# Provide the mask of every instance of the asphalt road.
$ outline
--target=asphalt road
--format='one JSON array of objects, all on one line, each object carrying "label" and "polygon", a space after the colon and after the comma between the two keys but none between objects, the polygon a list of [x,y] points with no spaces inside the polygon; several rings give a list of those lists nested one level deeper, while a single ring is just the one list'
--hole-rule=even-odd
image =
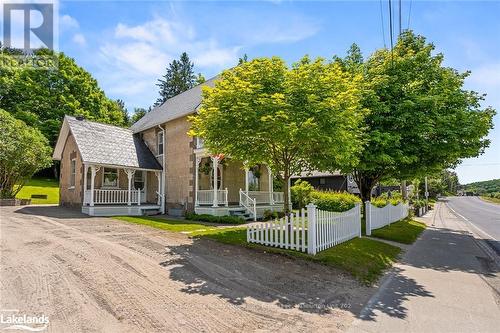
[{"label": "asphalt road", "polygon": [[469,223],[480,229],[484,234],[490,238],[489,244],[494,247],[494,248],[498,255],[500,252],[500,205],[483,201],[477,197],[449,197],[447,203],[453,210],[467,219]]}]

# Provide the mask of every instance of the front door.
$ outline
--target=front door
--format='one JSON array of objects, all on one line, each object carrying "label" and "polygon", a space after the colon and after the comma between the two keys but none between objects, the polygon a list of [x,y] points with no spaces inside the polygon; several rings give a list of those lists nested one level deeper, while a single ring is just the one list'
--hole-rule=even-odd
[{"label": "front door", "polygon": [[146,196],[147,190],[147,175],[146,171],[141,170],[137,170],[134,174],[134,180],[133,185],[135,190],[141,189],[141,203],[145,203],[147,200],[147,194]]}]

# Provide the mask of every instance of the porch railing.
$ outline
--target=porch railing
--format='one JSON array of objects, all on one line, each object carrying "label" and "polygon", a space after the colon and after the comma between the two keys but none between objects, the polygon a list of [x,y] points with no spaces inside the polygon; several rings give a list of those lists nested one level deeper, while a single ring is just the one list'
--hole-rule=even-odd
[{"label": "porch railing", "polygon": [[256,204],[256,200],[248,195],[244,190],[243,192],[240,188],[239,193],[239,202],[240,206],[243,206],[248,212],[252,214],[254,221],[256,221],[257,213]]},{"label": "porch railing", "polygon": [[[197,193],[197,205],[213,205],[214,199],[214,190],[198,190]],[[229,190],[226,189],[222,190],[216,190],[218,206],[219,205],[228,205],[228,191]]]},{"label": "porch railing", "polygon": [[[94,189],[94,204],[128,204],[128,190],[116,189]],[[131,190],[130,193],[131,197],[130,200],[131,204],[136,204],[140,205],[141,201],[141,195],[144,196],[144,192],[141,190]],[[84,196],[84,203],[91,203],[91,190],[86,190]]]},{"label": "porch railing", "polygon": [[[284,196],[283,192],[279,192],[257,191],[248,191],[247,193],[249,197],[255,199],[256,203],[259,204],[267,204],[274,203],[276,204],[285,202],[283,198]],[[271,196],[272,198],[272,203],[271,200]]]}]

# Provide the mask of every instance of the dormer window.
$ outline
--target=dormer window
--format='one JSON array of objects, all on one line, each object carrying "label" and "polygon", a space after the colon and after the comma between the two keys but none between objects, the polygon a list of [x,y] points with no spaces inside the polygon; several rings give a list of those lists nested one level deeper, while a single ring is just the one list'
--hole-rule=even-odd
[{"label": "dormer window", "polygon": [[164,151],[164,136],[163,132],[158,132],[157,135],[157,147],[158,155],[163,155]]}]

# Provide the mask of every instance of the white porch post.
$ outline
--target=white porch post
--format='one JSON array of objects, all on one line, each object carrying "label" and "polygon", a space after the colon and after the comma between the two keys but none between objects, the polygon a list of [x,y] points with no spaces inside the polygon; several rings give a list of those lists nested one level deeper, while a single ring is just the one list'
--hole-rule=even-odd
[{"label": "white porch post", "polygon": [[96,174],[99,170],[101,168],[94,165],[92,165],[90,166],[91,170],[91,189],[90,202],[90,206],[94,206],[94,197],[95,179]]},{"label": "white porch post", "polygon": [[157,189],[158,197],[157,204],[160,205],[161,205],[161,172],[159,171],[155,171],[155,176],[156,176],[158,181],[158,185]]},{"label": "white porch post", "polygon": [[245,193],[248,194],[249,188],[249,179],[248,181],[249,175],[249,168],[245,166]]},{"label": "white porch post", "polygon": [[272,172],[269,166],[267,166],[268,173],[268,177],[269,195],[269,201],[272,206],[274,204],[273,195],[273,181]]},{"label": "white porch post", "polygon": [[135,173],[135,170],[129,169],[124,169],[124,171],[127,175],[128,179],[128,200],[127,205],[129,205],[130,206],[132,202],[131,193],[131,188],[132,178]]},{"label": "white porch post", "polygon": [[84,164],[84,181],[83,198],[83,205],[86,205],[88,203],[87,200],[86,191],[87,193],[87,174],[89,166],[86,164]]},{"label": "white porch post", "polygon": [[201,157],[196,156],[195,161],[196,159],[195,172],[195,181],[194,192],[195,202],[195,206],[199,206],[198,198],[199,176],[199,165],[201,161]]},{"label": "white porch post", "polygon": [[218,176],[218,158],[216,157],[211,157],[213,165],[213,207],[218,207],[217,187],[217,183],[218,179],[217,174]]}]

